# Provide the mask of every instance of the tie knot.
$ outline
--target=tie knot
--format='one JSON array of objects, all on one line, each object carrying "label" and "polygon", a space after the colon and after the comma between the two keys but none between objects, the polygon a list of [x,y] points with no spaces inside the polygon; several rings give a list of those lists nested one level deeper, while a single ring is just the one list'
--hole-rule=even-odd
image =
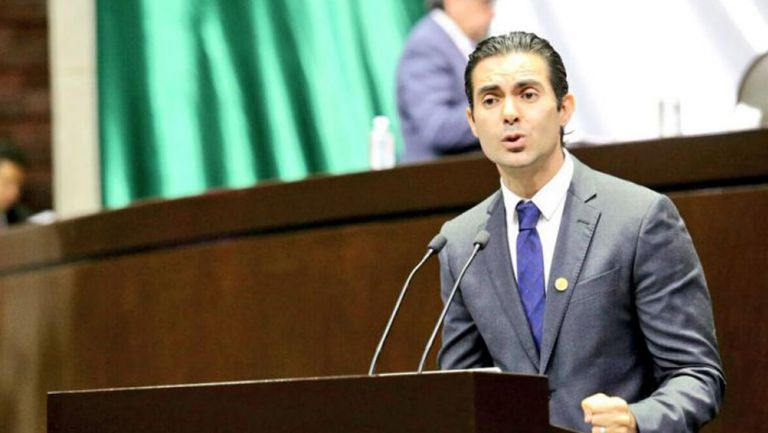
[{"label": "tie knot", "polygon": [[519,231],[535,229],[537,223],[541,212],[539,210],[532,201],[524,202],[522,201],[517,204],[516,209],[518,214],[519,226]]}]

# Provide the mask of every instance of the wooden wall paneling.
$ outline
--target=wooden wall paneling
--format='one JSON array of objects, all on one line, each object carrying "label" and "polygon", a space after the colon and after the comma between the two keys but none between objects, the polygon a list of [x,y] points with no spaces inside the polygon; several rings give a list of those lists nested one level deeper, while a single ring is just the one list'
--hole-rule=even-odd
[{"label": "wooden wall paneling", "polygon": [[14,144],[28,153],[31,165],[22,202],[36,211],[52,208],[52,174],[50,94],[48,55],[48,30],[46,0],[3,0],[0,4],[0,95],[0,135],[10,138]]},{"label": "wooden wall paneling", "polygon": [[750,431],[761,431],[768,411],[762,402],[768,400],[768,377],[764,373],[765,359],[768,359],[768,337],[763,324],[768,314],[768,227],[765,223],[768,212],[768,185],[754,187],[711,190],[673,195],[674,200],[686,222],[700,257],[706,276],[712,299],[718,338],[726,376],[726,394],[721,414],[705,432]]},{"label": "wooden wall paneling", "polygon": [[[0,278],[0,297],[4,306],[0,331],[0,360],[8,381],[0,381],[0,394],[5,416],[0,423],[3,432],[42,431],[45,392],[55,389],[79,389],[287,377],[301,377],[364,373],[403,279],[448,215],[252,236],[98,260],[89,260]],[[413,370],[440,308],[437,263],[432,263],[416,280],[380,362],[380,371]],[[36,385],[21,396],[18,387]],[[32,412],[31,419],[19,419]]]}]

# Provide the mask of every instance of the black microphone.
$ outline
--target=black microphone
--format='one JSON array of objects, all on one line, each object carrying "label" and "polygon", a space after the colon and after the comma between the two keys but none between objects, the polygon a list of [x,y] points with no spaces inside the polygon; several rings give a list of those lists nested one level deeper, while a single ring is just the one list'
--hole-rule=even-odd
[{"label": "black microphone", "polygon": [[438,233],[431,241],[428,246],[427,252],[418,264],[413,269],[406,280],[402,288],[394,308],[376,349],[369,368],[369,376],[374,375],[375,367],[385,342],[395,318],[399,310],[404,297],[412,279],[416,273],[432,255],[440,252],[447,242],[446,238],[442,235]]},{"label": "black microphone", "polygon": [[472,253],[462,269],[452,289],[439,318],[435,326],[431,336],[425,348],[420,361],[418,369],[418,374],[422,373],[426,359],[434,343],[434,341],[445,318],[449,308],[458,290],[459,285],[467,270],[479,251],[483,249],[487,244],[490,238],[490,234],[485,230],[481,230],[476,236],[473,242],[474,248]]}]

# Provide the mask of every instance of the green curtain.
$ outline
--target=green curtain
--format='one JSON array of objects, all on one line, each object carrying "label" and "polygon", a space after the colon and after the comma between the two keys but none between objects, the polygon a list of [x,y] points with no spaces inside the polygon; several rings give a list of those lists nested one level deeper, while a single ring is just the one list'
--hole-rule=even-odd
[{"label": "green curtain", "polygon": [[106,207],[119,207],[144,197],[176,197],[199,193],[213,187],[245,187],[265,179],[296,180],[313,173],[343,173],[367,168],[367,138],[373,115],[388,115],[397,129],[395,99],[395,68],[404,40],[415,21],[424,14],[423,0],[103,0],[97,1],[99,98],[103,202]]}]

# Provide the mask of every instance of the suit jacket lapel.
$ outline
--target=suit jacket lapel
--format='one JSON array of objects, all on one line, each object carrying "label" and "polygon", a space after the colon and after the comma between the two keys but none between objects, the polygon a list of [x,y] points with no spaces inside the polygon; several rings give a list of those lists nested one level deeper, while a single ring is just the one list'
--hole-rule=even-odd
[{"label": "suit jacket lapel", "polygon": [[[539,373],[544,374],[555,346],[561,325],[575,285],[578,279],[600,216],[600,211],[587,203],[597,194],[590,176],[590,169],[574,158],[574,175],[566,197],[563,214],[557,239],[548,282]],[[565,278],[568,283],[567,290],[560,292],[555,287],[555,281],[560,278]]]},{"label": "suit jacket lapel", "polygon": [[539,357],[519,295],[509,253],[506,220],[506,211],[500,191],[495,199],[488,209],[489,217],[485,228],[491,236],[484,253],[479,255],[477,259],[483,261],[492,282],[494,291],[505,314],[511,324],[518,339],[534,366],[539,366]]}]

